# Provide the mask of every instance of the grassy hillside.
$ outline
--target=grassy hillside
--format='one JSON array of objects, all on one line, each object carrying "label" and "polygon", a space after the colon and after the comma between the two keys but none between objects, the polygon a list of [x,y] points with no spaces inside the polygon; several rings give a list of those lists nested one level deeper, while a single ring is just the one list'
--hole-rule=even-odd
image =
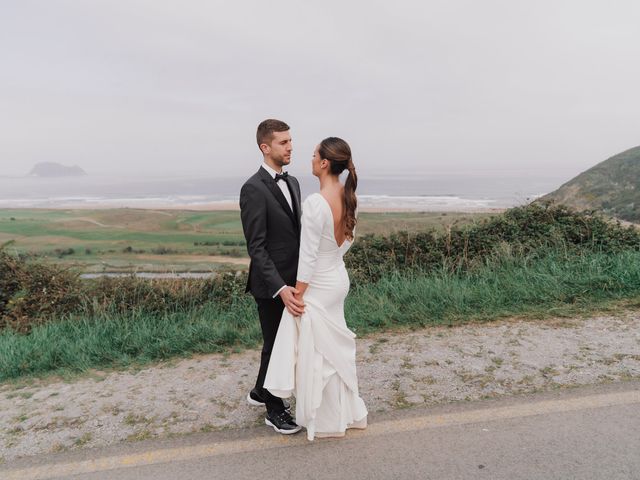
[{"label": "grassy hillside", "polygon": [[640,146],[625,151],[606,160],[579,175],[563,185],[557,190],[541,198],[540,200],[550,200],[568,205],[581,210],[588,209],[598,210],[615,217],[632,222],[640,223]]},{"label": "grassy hillside", "polygon": [[[119,209],[85,210],[0,209],[0,245],[11,241],[10,252],[24,257],[78,268],[84,272],[105,272],[154,271],[164,272],[181,271],[205,272],[228,267],[245,268],[248,261],[239,211],[210,211]],[[400,230],[413,232],[431,229],[442,230],[458,225],[471,224],[493,216],[489,213],[445,213],[392,212],[388,213],[361,213],[357,235],[386,234]]]}]

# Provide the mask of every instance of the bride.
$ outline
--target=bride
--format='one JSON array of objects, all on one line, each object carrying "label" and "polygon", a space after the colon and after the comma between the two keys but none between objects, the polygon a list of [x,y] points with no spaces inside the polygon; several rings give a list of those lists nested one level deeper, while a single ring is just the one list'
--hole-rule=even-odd
[{"label": "bride", "polygon": [[[296,283],[297,297],[304,301],[304,314],[295,317],[286,309],[283,314],[271,355],[264,385],[271,393],[281,398],[296,397],[296,420],[299,425],[306,427],[308,439],[312,441],[316,437],[343,436],[347,428],[366,428],[368,411],[358,392],[355,357],[355,335],[346,325],[344,314],[344,301],[351,284],[342,258],[353,242],[356,219],[357,198],[355,194],[357,179],[349,145],[340,138],[328,137],[315,148],[312,164],[312,173],[320,180],[320,192],[310,195],[303,204],[301,243]],[[348,174],[344,186],[338,177],[346,169]]]}]

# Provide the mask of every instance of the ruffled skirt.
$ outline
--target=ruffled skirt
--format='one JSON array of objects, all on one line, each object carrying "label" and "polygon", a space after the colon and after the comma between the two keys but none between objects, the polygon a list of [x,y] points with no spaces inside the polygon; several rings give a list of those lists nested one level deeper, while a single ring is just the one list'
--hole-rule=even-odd
[{"label": "ruffled skirt", "polygon": [[359,397],[355,357],[356,353],[355,334],[347,328],[343,311],[343,301],[348,289],[348,277],[346,288],[336,288],[336,284],[344,283],[345,272],[341,282],[327,282],[333,285],[323,289],[311,284],[305,295],[305,313],[300,317],[294,317],[285,310],[283,314],[271,355],[264,385],[271,393],[281,398],[296,397],[296,422],[307,429],[308,440],[312,440],[316,437],[343,436],[347,428],[365,428],[368,414],[364,401]]}]

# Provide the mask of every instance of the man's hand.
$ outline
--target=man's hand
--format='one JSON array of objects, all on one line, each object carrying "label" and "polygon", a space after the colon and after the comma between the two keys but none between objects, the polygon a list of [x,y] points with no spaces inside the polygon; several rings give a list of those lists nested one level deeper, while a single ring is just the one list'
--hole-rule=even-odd
[{"label": "man's hand", "polygon": [[304,312],[304,303],[301,298],[297,298],[296,295],[300,292],[295,288],[290,286],[286,286],[279,294],[286,308],[291,315],[296,316],[301,316]]}]

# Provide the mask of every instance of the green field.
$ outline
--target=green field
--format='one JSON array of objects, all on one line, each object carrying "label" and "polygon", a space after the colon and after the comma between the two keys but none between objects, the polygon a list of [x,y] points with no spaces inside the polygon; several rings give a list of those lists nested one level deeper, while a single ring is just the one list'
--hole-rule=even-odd
[{"label": "green field", "polygon": [[[85,272],[122,272],[141,271],[170,272],[204,272],[228,268],[246,268],[248,260],[238,211],[202,211],[125,209],[91,210],[0,209],[0,244],[12,241],[7,251],[78,268]],[[415,232],[431,229],[441,230],[449,227],[475,222],[492,215],[485,213],[390,212],[386,213],[361,213],[357,230],[358,236],[370,233],[385,234],[400,230]]]}]

